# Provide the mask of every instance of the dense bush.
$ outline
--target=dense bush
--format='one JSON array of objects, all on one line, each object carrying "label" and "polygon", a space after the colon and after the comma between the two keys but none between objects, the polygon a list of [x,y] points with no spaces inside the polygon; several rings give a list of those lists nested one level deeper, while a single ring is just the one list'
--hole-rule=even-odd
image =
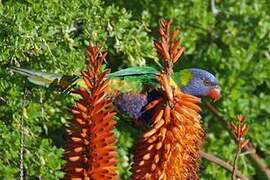
[{"label": "dense bush", "polygon": [[[65,130],[71,117],[67,109],[72,106],[72,98],[65,96],[25,83],[24,79],[11,73],[6,67],[12,65],[52,72],[78,74],[84,67],[84,52],[89,40],[100,43],[104,47],[109,49],[108,64],[114,70],[129,66],[142,66],[146,64],[157,66],[157,58],[153,48],[152,42],[157,33],[159,19],[173,17],[175,26],[180,28],[183,38],[183,43],[186,48],[185,55],[176,68],[181,69],[187,67],[201,67],[214,73],[220,79],[223,97],[219,102],[213,103],[223,114],[228,121],[235,119],[236,114],[246,114],[249,127],[248,137],[256,147],[258,153],[270,166],[270,118],[270,53],[270,6],[267,0],[255,1],[223,1],[217,0],[205,1],[201,0],[181,1],[146,0],[137,2],[133,1],[112,1],[86,0],[65,2],[57,0],[38,2],[30,0],[26,1],[3,1],[0,5],[0,95],[1,99],[0,110],[0,179],[13,179],[19,176],[19,129],[20,119],[24,117],[25,147],[25,162],[26,176],[30,179],[55,179],[63,177],[61,167],[64,162],[61,158],[63,153]],[[205,109],[203,113],[203,123],[207,134],[204,147],[204,151],[220,156],[228,162],[232,163],[236,146],[227,130]],[[138,134],[130,121],[119,117],[117,129],[120,173],[123,179],[128,179],[131,160],[130,152],[134,143],[134,137]],[[227,171],[212,163],[202,160],[200,175],[201,179],[225,179],[230,176]],[[264,178],[260,171],[247,156],[240,156],[239,167],[242,172],[248,176],[256,178]]]}]

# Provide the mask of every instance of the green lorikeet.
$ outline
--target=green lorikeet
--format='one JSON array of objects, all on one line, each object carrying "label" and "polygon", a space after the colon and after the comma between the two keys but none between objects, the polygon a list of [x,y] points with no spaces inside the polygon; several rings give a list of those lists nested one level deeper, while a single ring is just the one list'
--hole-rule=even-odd
[{"label": "green lorikeet", "polygon": [[[111,78],[110,85],[110,91],[114,98],[114,104],[119,112],[123,113],[134,119],[139,119],[144,112],[144,107],[154,99],[163,95],[158,90],[159,85],[157,78],[159,71],[151,67],[132,67],[108,74],[105,78]],[[191,69],[186,69],[176,72],[172,75],[171,84],[175,87],[180,87],[181,91],[188,94],[199,97],[209,97],[212,99],[216,100],[220,98],[220,88],[218,80],[210,72],[197,68],[189,68]],[[53,90],[56,90],[64,92],[71,92],[77,88],[86,86],[83,80],[78,76],[62,75],[51,73],[41,72],[14,67],[11,67],[11,70],[27,77],[29,81],[35,84],[47,87]]]}]

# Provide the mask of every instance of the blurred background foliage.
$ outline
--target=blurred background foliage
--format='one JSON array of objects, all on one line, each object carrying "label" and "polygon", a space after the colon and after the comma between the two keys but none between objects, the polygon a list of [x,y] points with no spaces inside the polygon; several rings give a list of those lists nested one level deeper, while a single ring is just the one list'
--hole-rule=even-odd
[{"label": "blurred background foliage", "polygon": [[[65,1],[57,0],[44,1],[26,0],[8,0],[0,2],[0,155],[0,179],[16,179],[19,175],[19,123],[22,116],[25,121],[24,127],[25,137],[25,160],[26,178],[31,179],[61,179],[63,175],[61,168],[64,162],[61,158],[65,142],[65,130],[71,117],[67,109],[73,105],[73,99],[27,83],[25,79],[11,73],[6,67],[11,65],[50,72],[77,74],[85,68],[84,52],[90,40],[99,43],[109,51],[108,64],[114,71],[125,67],[150,65],[157,67],[157,57],[153,48],[153,40],[157,35],[158,23],[161,18],[174,18],[174,26],[180,29],[186,51],[176,70],[188,67],[198,67],[208,70],[216,75],[221,82],[223,98],[217,103],[210,102],[220,110],[228,121],[233,121],[238,113],[246,115],[249,128],[248,137],[255,146],[258,154],[265,160],[266,164],[270,167],[270,37],[270,5],[268,0],[207,0],[193,0],[189,1],[179,0],[166,1],[162,0],[144,0],[140,1],[110,0],[106,1],[96,0]],[[207,109],[203,108],[203,123],[206,133],[206,137],[203,150],[223,158],[228,162],[232,164],[236,146],[228,132],[221,124],[217,122]],[[134,139],[139,134],[130,121],[118,116],[118,124],[116,132],[118,139],[119,163],[119,172],[122,179],[129,179]],[[200,170],[200,179],[226,179],[231,176],[227,171],[216,165],[202,159]],[[246,175],[254,179],[265,179],[252,160],[243,155],[239,159],[239,168]]]}]

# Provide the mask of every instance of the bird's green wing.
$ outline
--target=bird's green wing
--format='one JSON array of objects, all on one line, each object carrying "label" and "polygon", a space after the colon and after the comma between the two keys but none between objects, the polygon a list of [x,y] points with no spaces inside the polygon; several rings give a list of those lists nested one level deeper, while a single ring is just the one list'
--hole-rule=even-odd
[{"label": "bird's green wing", "polygon": [[108,78],[111,78],[110,86],[111,90],[116,90],[122,92],[126,92],[137,93],[141,92],[146,88],[150,87],[154,87],[158,84],[156,80],[156,76],[157,76],[159,72],[154,68],[150,67],[131,67],[114,72],[107,75]]},{"label": "bird's green wing", "polygon": [[124,69],[111,73],[106,76],[109,78],[125,76],[129,76],[144,75],[156,75],[160,72],[155,69],[156,68],[145,66],[147,67],[132,67]]}]

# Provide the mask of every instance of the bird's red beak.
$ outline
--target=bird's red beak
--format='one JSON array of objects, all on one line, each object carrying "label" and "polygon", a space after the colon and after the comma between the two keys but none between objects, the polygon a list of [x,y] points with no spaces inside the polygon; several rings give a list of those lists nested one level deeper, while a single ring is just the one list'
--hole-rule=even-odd
[{"label": "bird's red beak", "polygon": [[214,87],[216,88],[212,88],[208,94],[207,96],[215,101],[219,100],[221,96],[221,91],[220,87]]}]

